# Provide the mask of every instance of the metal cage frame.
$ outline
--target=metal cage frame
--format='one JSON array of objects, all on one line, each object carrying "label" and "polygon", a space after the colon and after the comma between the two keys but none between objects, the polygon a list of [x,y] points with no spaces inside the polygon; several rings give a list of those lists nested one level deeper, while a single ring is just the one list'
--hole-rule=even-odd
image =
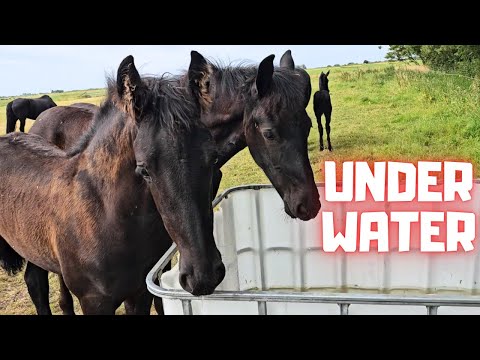
[{"label": "metal cage frame", "polygon": [[[348,315],[350,304],[425,306],[427,315],[437,315],[438,307],[443,306],[472,307],[480,307],[480,296],[473,295],[461,296],[438,295],[406,296],[390,294],[365,294],[331,293],[282,292],[268,291],[215,291],[212,295],[196,297],[183,290],[167,289],[162,287],[161,278],[162,272],[175,255],[177,248],[174,243],[147,275],[146,282],[149,292],[158,297],[181,300],[184,315],[193,315],[191,302],[197,300],[236,301],[258,302],[258,315],[267,315],[267,302],[298,303],[331,303],[339,305],[339,315]],[[249,185],[233,187],[225,191],[214,200],[213,207],[217,206],[222,200],[227,198],[233,192],[248,189],[258,190],[265,188],[273,188],[273,185]],[[474,183],[479,183],[480,181],[475,179]],[[317,183],[317,187],[324,184]],[[158,279],[159,285],[154,283]]]}]

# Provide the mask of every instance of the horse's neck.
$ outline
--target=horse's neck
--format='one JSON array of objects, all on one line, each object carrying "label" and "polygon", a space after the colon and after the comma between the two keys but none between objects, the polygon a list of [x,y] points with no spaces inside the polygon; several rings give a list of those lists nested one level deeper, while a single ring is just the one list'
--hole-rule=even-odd
[{"label": "horse's neck", "polygon": [[129,172],[134,174],[135,164],[135,157],[133,147],[133,143],[136,133],[136,127],[132,120],[128,119],[120,114],[116,114],[114,119],[104,124],[100,125],[84,152],[84,165],[89,173],[93,173],[107,186],[118,184],[119,182],[127,180]]}]

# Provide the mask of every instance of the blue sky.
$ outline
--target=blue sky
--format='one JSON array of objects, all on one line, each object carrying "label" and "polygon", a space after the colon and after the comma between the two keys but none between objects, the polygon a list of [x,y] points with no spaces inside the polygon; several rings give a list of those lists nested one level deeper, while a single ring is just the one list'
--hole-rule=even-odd
[{"label": "blue sky", "polygon": [[276,55],[275,61],[277,65],[280,57],[287,49],[291,49],[296,65],[305,64],[308,68],[352,62],[374,61],[383,60],[389,46],[383,45],[381,50],[377,45],[149,45],[44,45],[0,45],[0,96],[17,95],[24,93],[32,93],[49,92],[54,89],[71,90],[104,87],[106,74],[114,73],[121,60],[129,54],[133,55],[138,69],[142,74],[161,74],[165,72],[176,73],[188,67],[190,50],[197,50],[205,56],[228,62],[246,60],[256,64],[271,53]]}]

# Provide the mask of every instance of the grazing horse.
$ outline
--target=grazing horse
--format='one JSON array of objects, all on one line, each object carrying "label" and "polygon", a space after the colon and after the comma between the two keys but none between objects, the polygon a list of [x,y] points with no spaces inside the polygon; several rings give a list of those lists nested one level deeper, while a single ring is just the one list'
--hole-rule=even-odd
[{"label": "grazing horse", "polygon": [[8,103],[6,109],[6,114],[7,124],[6,133],[14,132],[15,130],[17,120],[20,120],[20,131],[25,133],[25,124],[27,118],[34,120],[36,120],[39,114],[45,110],[58,105],[47,95],[44,95],[37,99],[32,99],[18,98]]},{"label": "grazing horse", "polygon": [[322,72],[319,78],[319,90],[314,95],[314,110],[318,125],[318,129],[320,136],[320,150],[323,151],[324,149],[323,134],[323,129],[321,119],[322,115],[325,115],[326,123],[326,129],[328,146],[328,150],[331,151],[333,150],[331,143],[330,136],[330,126],[332,110],[332,107],[328,82],[329,82],[328,77],[330,70],[326,74]]},{"label": "grazing horse", "polygon": [[[199,53],[192,51],[191,55],[197,66],[188,70],[197,72],[198,86],[203,104],[201,120],[214,136],[219,156],[216,164],[212,189],[212,200],[218,190],[222,175],[220,168],[237,153],[247,146],[258,165],[262,168],[284,200],[286,213],[293,217],[308,221],[316,216],[320,208],[319,197],[308,156],[307,143],[311,122],[305,110],[311,95],[310,77],[305,71],[290,64],[281,63],[280,68],[273,69],[273,55],[268,57],[257,67],[221,66],[209,62]],[[30,131],[44,137],[56,145],[57,139],[62,139],[63,144],[73,144],[84,132],[85,123],[92,122],[93,114],[81,113],[71,107],[66,107],[53,116],[53,109],[42,114],[42,121],[32,127]],[[70,294],[61,287],[61,301],[73,304]],[[67,123],[70,114],[82,114],[84,118],[77,118]],[[66,125],[58,130],[63,136],[53,136],[61,121]],[[156,302],[156,311],[161,314],[161,303]],[[179,77],[179,83],[183,84],[187,77]],[[281,59],[291,58],[291,52],[287,53]],[[73,313],[73,305],[69,310],[63,313]]]},{"label": "grazing horse", "polygon": [[[71,150],[64,152],[36,134],[12,133],[0,138],[0,152],[6,158],[0,164],[0,265],[9,273],[20,271],[24,259],[28,261],[25,278],[29,292],[39,314],[51,314],[48,302],[48,271],[62,275],[67,288],[78,297],[84,314],[113,314],[124,300],[132,313],[149,314],[151,299],[145,284],[145,275],[171,244],[171,239],[176,242],[181,255],[179,282],[184,289],[196,296],[210,294],[224,278],[225,269],[213,237],[213,216],[211,186],[213,164],[216,158],[215,145],[209,132],[199,123],[202,75],[197,71],[187,72],[186,87],[178,86],[178,82],[165,78],[140,78],[131,55],[119,65],[116,81],[109,81],[107,98],[96,114],[91,127]],[[197,66],[192,57],[191,68]]]}]

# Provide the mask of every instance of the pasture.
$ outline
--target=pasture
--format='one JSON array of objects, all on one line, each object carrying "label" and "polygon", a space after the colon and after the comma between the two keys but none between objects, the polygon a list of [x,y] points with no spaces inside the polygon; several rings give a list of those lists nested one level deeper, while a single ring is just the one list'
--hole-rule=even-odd
[{"label": "pasture", "polygon": [[[480,78],[474,79],[428,71],[426,67],[396,63],[374,63],[369,64],[310,69],[312,84],[312,97],[308,109],[313,125],[309,139],[309,153],[316,181],[323,181],[323,160],[347,161],[352,160],[378,161],[383,160],[394,160],[413,161],[425,159],[432,160],[460,160],[471,161],[474,165],[476,177],[480,175]],[[319,151],[319,136],[312,106],[314,93],[318,90],[318,77],[321,71],[330,70],[330,88],[333,107],[331,136],[334,152]],[[10,279],[0,270],[0,314],[36,314],[28,294],[22,273]],[[237,185],[251,183],[265,183],[269,181],[245,149],[222,168],[223,176],[219,191]],[[67,105],[77,102],[100,104],[105,93],[103,89],[96,89],[49,94],[58,105]],[[54,274],[50,274],[51,286],[50,301],[54,314],[61,314],[58,304],[58,283]],[[0,134],[5,134],[5,106],[12,98],[0,98]],[[27,119],[27,131],[34,122]],[[76,300],[76,313],[81,312]],[[123,313],[123,307],[117,312]]]}]

